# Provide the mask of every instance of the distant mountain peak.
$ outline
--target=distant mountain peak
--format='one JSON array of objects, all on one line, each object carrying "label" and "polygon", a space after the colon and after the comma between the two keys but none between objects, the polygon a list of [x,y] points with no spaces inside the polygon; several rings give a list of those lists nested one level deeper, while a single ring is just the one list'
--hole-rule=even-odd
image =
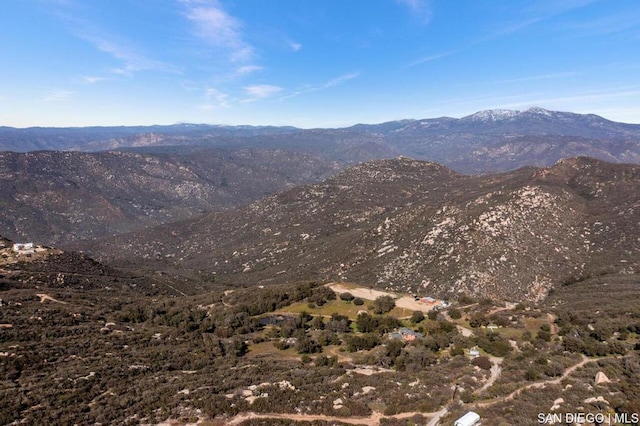
[{"label": "distant mountain peak", "polygon": [[480,122],[499,121],[513,118],[520,114],[520,111],[505,109],[491,109],[477,112],[473,114],[462,118],[462,120],[476,121]]},{"label": "distant mountain peak", "polygon": [[462,118],[464,120],[478,122],[494,122],[512,119],[521,116],[537,116],[554,117],[559,113],[539,107],[532,107],[525,110],[495,109],[483,110]]},{"label": "distant mountain peak", "polygon": [[532,107],[523,112],[537,115],[554,116],[553,112],[540,107]]}]

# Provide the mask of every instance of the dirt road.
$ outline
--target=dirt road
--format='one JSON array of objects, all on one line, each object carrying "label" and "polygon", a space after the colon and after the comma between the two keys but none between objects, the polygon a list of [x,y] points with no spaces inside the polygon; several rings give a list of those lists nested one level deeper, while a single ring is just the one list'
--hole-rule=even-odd
[{"label": "dirt road", "polygon": [[487,407],[501,402],[508,401],[513,399],[522,392],[529,389],[533,389],[542,388],[548,385],[557,384],[561,383],[566,378],[574,372],[578,368],[583,366],[588,363],[597,361],[603,358],[588,358],[585,355],[581,361],[567,368],[561,376],[557,378],[529,384],[521,387],[515,390],[506,396],[489,400],[476,402],[472,404],[478,407]]},{"label": "dirt road", "polygon": [[417,415],[421,415],[427,417],[437,416],[435,425],[440,417],[446,413],[445,409],[435,412],[428,413],[416,412],[407,412],[388,416],[384,416],[379,412],[374,411],[369,417],[341,417],[324,415],[302,414],[263,413],[246,412],[237,415],[230,420],[226,425],[238,425],[247,420],[254,419],[282,419],[298,421],[308,421],[306,422],[316,421],[337,422],[356,425],[362,425],[379,426],[382,418],[407,419]]}]

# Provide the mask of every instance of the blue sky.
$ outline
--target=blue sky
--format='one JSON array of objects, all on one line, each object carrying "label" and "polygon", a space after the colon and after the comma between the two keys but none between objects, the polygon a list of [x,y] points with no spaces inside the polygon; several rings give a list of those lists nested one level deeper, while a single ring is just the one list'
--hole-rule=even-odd
[{"label": "blue sky", "polygon": [[290,125],[301,127],[342,127],[357,123],[375,123],[404,118],[460,117],[487,108],[525,109],[532,106],[582,113],[595,113],[616,121],[640,123],[640,3],[636,0],[182,0],[3,0],[0,16],[0,124],[13,127],[171,124],[181,122],[221,124]]}]

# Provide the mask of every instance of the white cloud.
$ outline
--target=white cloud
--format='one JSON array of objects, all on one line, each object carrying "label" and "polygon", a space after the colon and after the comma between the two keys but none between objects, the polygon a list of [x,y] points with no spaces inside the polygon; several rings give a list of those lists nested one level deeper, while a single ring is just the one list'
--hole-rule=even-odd
[{"label": "white cloud", "polygon": [[82,79],[85,84],[94,84],[107,79],[105,77],[95,76],[84,76]]},{"label": "white cloud", "polygon": [[256,85],[248,86],[244,87],[245,93],[250,96],[254,99],[262,99],[270,97],[284,90],[281,87],[273,85],[264,84],[262,85]]},{"label": "white cloud", "polygon": [[296,52],[300,50],[302,48],[302,44],[300,43],[291,41],[290,43],[289,41],[289,45],[292,50]]},{"label": "white cloud", "polygon": [[204,110],[225,109],[230,107],[230,103],[231,99],[229,95],[220,91],[215,88],[205,88],[205,96],[206,100],[204,104],[199,106],[199,108]]},{"label": "white cloud", "polygon": [[245,75],[258,71],[262,70],[263,68],[262,66],[252,65],[245,65],[247,66],[243,66],[239,67],[236,71],[236,74],[241,75]]},{"label": "white cloud", "polygon": [[230,59],[235,62],[248,60],[255,56],[254,48],[244,40],[243,31],[242,33],[243,25],[239,20],[225,12],[218,2],[214,0],[182,0],[183,4],[187,6],[186,16],[195,26],[194,30],[196,35],[212,46],[228,50],[230,55]]}]

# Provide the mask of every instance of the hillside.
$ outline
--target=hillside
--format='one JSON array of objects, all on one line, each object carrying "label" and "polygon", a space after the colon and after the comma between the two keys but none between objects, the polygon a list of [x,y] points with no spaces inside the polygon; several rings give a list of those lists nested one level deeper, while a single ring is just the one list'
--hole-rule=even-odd
[{"label": "hillside", "polygon": [[508,173],[478,177],[463,176],[437,164],[399,158],[356,165],[321,183],[293,189],[261,200],[246,207],[213,214],[179,224],[169,225],[119,237],[85,247],[90,253],[117,264],[146,267],[189,275],[198,270],[211,274],[219,284],[262,284],[303,280],[345,280],[392,290],[449,297],[460,293],[514,300],[541,301],[551,287],[599,274],[637,272],[640,242],[635,236],[639,234],[640,166],[616,165],[588,158],[569,159],[545,169],[526,168]]},{"label": "hillside", "polygon": [[53,245],[81,239],[92,239],[142,229],[146,227],[193,217],[208,212],[246,204],[273,193],[298,185],[321,180],[339,170],[341,166],[316,157],[298,153],[260,149],[228,151],[195,148],[186,154],[166,153],[109,152],[97,153],[43,151],[27,153],[0,152],[0,232],[16,240],[27,240]]},{"label": "hillside", "polygon": [[360,124],[346,128],[330,129],[300,129],[291,127],[220,126],[183,124],[167,126],[67,128],[39,128],[19,129],[0,127],[0,150],[29,151],[42,149],[94,151],[125,149],[151,150],[170,146],[179,151],[187,151],[196,146],[233,150],[264,148],[304,153],[350,164],[382,158],[393,158],[399,155],[440,163],[461,173],[487,173],[513,170],[527,165],[550,166],[562,158],[588,156],[611,162],[640,163],[640,125],[613,122],[597,115],[550,111],[540,108],[531,108],[524,111],[500,110],[481,111],[460,119],[446,117],[415,120],[402,120],[370,125]]},{"label": "hillside", "polygon": [[97,290],[111,293],[116,297],[138,297],[163,295],[174,296],[185,295],[185,292],[193,293],[202,292],[202,288],[180,282],[179,289],[175,288],[176,283],[171,277],[159,275],[152,277],[128,271],[122,271],[103,264],[83,254],[35,244],[32,248],[17,252],[13,248],[13,241],[0,236],[0,291],[23,290],[82,292]]}]

